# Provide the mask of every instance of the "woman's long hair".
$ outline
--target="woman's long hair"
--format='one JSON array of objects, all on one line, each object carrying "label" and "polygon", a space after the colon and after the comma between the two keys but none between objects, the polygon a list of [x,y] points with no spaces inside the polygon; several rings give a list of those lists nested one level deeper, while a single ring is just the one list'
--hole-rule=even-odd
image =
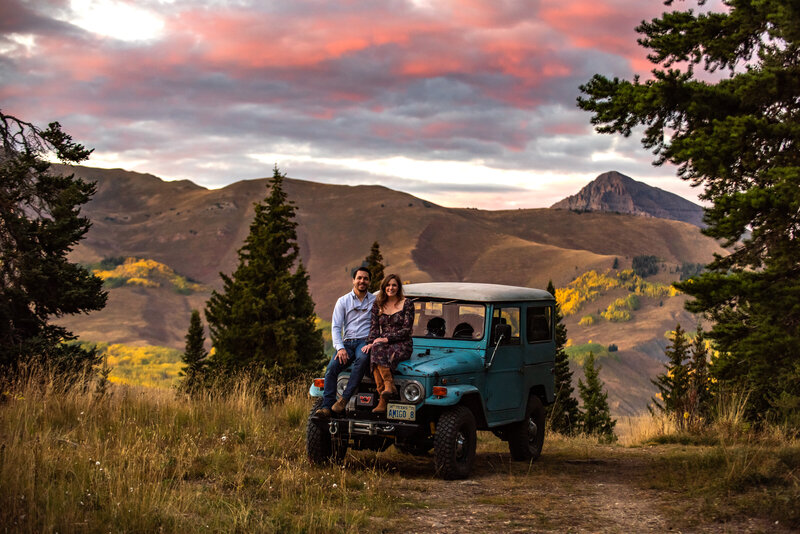
[{"label": "woman's long hair", "polygon": [[402,301],[404,297],[402,282],[398,274],[389,274],[381,281],[379,293],[376,299],[377,304],[380,310],[383,310],[385,304],[388,298],[385,291],[386,287],[391,280],[395,280],[398,286],[397,294],[396,294],[398,301]]}]

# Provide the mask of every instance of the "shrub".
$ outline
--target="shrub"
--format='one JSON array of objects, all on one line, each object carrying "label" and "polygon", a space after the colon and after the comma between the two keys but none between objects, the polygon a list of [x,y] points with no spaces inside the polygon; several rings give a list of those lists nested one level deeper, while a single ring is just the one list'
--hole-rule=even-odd
[{"label": "shrub", "polygon": [[659,269],[659,262],[657,256],[647,255],[634,256],[632,262],[632,266],[634,273],[643,278],[658,273]]}]

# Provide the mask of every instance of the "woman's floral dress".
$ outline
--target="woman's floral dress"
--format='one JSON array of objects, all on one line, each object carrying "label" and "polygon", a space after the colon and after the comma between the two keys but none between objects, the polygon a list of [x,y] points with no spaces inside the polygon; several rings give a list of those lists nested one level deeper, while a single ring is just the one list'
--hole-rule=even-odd
[{"label": "woman's floral dress", "polygon": [[388,343],[373,344],[371,351],[371,367],[380,366],[388,366],[394,371],[400,362],[407,360],[411,357],[413,344],[411,335],[414,321],[414,306],[410,299],[406,297],[402,309],[392,314],[385,314],[380,312],[377,302],[373,305],[371,312],[371,328],[367,343],[373,343],[375,339],[383,337],[388,338]]}]

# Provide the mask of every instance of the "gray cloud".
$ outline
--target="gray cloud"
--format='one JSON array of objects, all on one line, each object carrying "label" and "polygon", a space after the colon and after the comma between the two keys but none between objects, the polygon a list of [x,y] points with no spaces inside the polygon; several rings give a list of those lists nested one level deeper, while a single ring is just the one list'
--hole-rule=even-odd
[{"label": "gray cloud", "polygon": [[[485,5],[472,15],[452,3],[442,2],[432,16],[401,0],[378,2],[200,2],[147,0],[136,5],[157,10],[168,22],[166,35],[153,41],[126,43],[98,37],[60,19],[67,8],[59,2],[30,5],[13,0],[0,7],[0,72],[3,109],[40,123],[59,120],[76,139],[137,169],[170,178],[188,178],[206,187],[269,175],[272,167],[249,156],[301,149],[308,158],[382,159],[398,156],[423,161],[481,162],[490,168],[539,174],[597,174],[613,168],[636,178],[669,176],[669,169],[654,169],[637,140],[593,134],[588,115],[574,107],[579,88],[595,71],[623,77],[632,74],[631,58],[638,53],[629,18],[646,17],[638,1],[611,5],[626,17],[579,29],[564,25],[541,3],[505,1]],[[512,195],[523,189],[515,184],[441,184],[432,176],[417,181],[326,165],[293,162],[289,175],[333,183],[378,183],[414,193],[487,192]],[[34,34],[35,48],[26,51],[10,34]],[[620,48],[619,34],[625,30],[632,36],[626,48]],[[558,4],[579,12],[580,0]],[[583,38],[598,42],[596,47],[575,44]],[[620,157],[600,159],[595,155],[612,151]],[[288,161],[298,154],[284,153]]]}]

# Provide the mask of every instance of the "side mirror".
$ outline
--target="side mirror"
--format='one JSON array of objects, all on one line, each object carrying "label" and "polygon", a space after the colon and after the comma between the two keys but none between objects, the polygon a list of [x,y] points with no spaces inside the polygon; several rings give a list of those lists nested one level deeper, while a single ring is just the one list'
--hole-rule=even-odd
[{"label": "side mirror", "polygon": [[507,341],[511,338],[511,325],[507,324],[497,324],[494,329],[493,336],[493,343],[498,343],[501,339]]},{"label": "side mirror", "polygon": [[494,345],[494,349],[490,358],[484,365],[485,369],[488,371],[493,362],[497,349],[502,341],[510,339],[511,335],[511,326],[507,324],[497,324],[494,328],[491,344]]}]

